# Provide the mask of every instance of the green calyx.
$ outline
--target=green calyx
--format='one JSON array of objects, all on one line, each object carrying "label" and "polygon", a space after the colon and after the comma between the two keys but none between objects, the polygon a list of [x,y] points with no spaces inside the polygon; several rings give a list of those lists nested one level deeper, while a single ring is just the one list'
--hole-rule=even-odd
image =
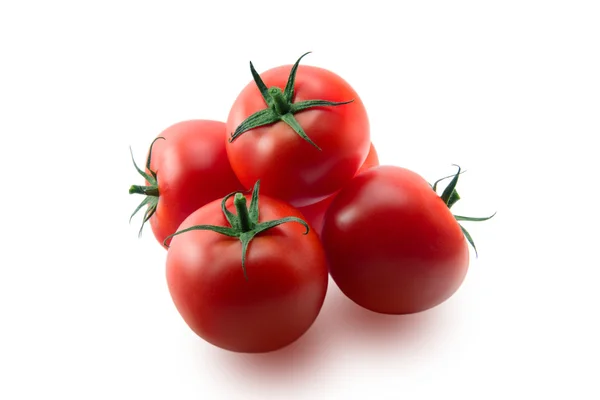
[{"label": "green calyx", "polygon": [[132,185],[129,189],[129,194],[141,194],[146,196],[136,208],[130,217],[130,222],[140,209],[147,205],[142,224],[138,234],[140,237],[145,223],[155,214],[158,203],[159,195],[157,176],[157,173],[150,168],[152,149],[155,142],[160,139],[165,140],[165,137],[157,137],[150,145],[149,153],[146,165],[146,169],[150,172],[148,173],[140,169],[135,162],[131,148],[130,149],[131,157],[135,168],[140,175],[147,181],[147,185]]},{"label": "green calyx", "polygon": [[[230,226],[229,227],[210,225],[197,225],[176,232],[168,236],[165,240],[163,244],[168,247],[166,243],[171,237],[195,230],[208,230],[231,237],[239,238],[242,245],[242,268],[245,279],[248,279],[246,268],[246,257],[249,245],[255,236],[276,226],[289,222],[296,222],[302,224],[307,230],[303,233],[308,235],[309,229],[308,224],[300,218],[294,217],[286,217],[281,219],[263,222],[259,222],[259,193],[260,181],[257,181],[253,189],[250,205],[248,208],[245,196],[239,192],[233,192],[224,197],[221,203],[221,208]],[[234,195],[234,205],[237,211],[237,215],[233,213],[226,208],[226,201]]]},{"label": "green calyx", "polygon": [[259,89],[266,104],[267,108],[254,113],[241,123],[231,135],[229,142],[232,142],[244,133],[252,129],[282,121],[291,127],[294,131],[298,135],[317,149],[322,149],[309,138],[294,116],[296,113],[316,107],[331,106],[337,106],[351,103],[354,99],[343,102],[334,102],[323,100],[308,100],[294,103],[294,88],[297,70],[301,59],[311,52],[307,52],[298,59],[291,69],[285,89],[274,87],[268,89],[250,61],[250,67],[252,75],[256,84]]},{"label": "green calyx", "polygon": [[[447,176],[437,180],[432,186],[432,188],[437,194],[437,187],[438,183],[446,179],[453,178],[440,196],[440,197],[448,207],[450,209],[460,198],[456,188],[459,176],[462,172],[460,166],[454,165],[459,169],[455,175]],[[487,217],[470,217],[455,215],[454,216],[457,221],[483,221],[491,219],[496,213],[495,213]],[[478,255],[476,247],[472,238],[468,231],[459,223],[459,225],[464,235],[468,242],[473,248],[477,257]]]}]

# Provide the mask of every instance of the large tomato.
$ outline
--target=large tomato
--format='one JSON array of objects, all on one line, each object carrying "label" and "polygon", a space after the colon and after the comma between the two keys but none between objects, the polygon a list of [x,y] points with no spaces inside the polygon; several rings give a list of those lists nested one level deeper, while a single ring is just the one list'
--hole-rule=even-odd
[{"label": "large tomato", "polygon": [[232,170],[228,161],[225,148],[226,127],[224,122],[208,120],[188,120],[173,124],[164,130],[154,141],[149,150],[145,171],[135,167],[145,179],[145,186],[133,185],[130,189],[130,193],[142,194],[146,196],[132,216],[147,205],[142,226],[148,219],[157,240],[162,244],[167,236],[173,233],[186,217],[200,207],[231,192],[244,189]]},{"label": "large tomato", "polygon": [[[299,211],[303,214],[306,220],[319,236],[321,234],[323,225],[323,221],[326,210],[333,201],[335,194],[334,194],[316,203],[303,207],[298,207]],[[356,174],[358,174],[379,165],[379,159],[375,148],[372,143],[367,158]]]},{"label": "large tomato", "polygon": [[472,245],[472,240],[456,220],[484,220],[488,218],[473,218],[454,216],[449,208],[459,197],[455,189],[459,171],[441,196],[419,175],[407,169],[393,166],[379,166],[359,174],[337,195],[326,213],[322,237],[328,260],[331,276],[345,295],[359,305],[376,312],[394,314],[414,313],[434,307],[447,299],[460,287],[467,272],[469,261],[469,251],[465,234]]},{"label": "large tomato", "polygon": [[280,66],[269,70],[260,75],[251,67],[254,78],[240,93],[233,104],[227,120],[227,130],[232,134],[227,143],[227,153],[233,169],[242,184],[250,188],[256,180],[261,179],[263,193],[277,197],[295,206],[303,206],[315,203],[333,194],[352,178],[363,163],[368,153],[370,143],[369,124],[366,110],[356,91],[342,78],[329,70],[312,66],[297,66],[301,58],[293,65]]},{"label": "large tomato", "polygon": [[236,194],[232,205],[231,195],[202,207],[187,218],[173,237],[167,257],[167,282],[174,304],[187,324],[197,335],[216,346],[236,352],[266,352],[276,350],[293,342],[305,333],[314,322],[323,304],[328,283],[328,274],[324,251],[317,236],[301,219],[301,214],[289,204],[267,196],[262,196],[258,205],[258,183],[248,210],[245,205],[249,195]]}]

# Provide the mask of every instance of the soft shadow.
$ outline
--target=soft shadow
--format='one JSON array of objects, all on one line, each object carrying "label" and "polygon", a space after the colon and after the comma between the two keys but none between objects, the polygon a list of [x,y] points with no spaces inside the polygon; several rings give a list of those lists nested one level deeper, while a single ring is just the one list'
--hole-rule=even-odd
[{"label": "soft shadow", "polygon": [[291,345],[273,352],[261,354],[244,354],[220,351],[215,355],[215,359],[221,368],[232,374],[254,382],[267,381],[284,385],[290,383],[289,379],[305,379],[317,376],[327,371],[328,366],[336,364],[339,360],[339,355],[357,352],[379,356],[397,357],[400,353],[411,357],[421,355],[430,342],[439,338],[441,322],[439,308],[435,308],[421,313],[406,315],[390,315],[375,313],[359,306],[347,298],[331,280],[327,297],[320,315],[307,333]]},{"label": "soft shadow", "polygon": [[295,342],[281,349],[267,353],[251,354],[228,352],[221,352],[218,358],[220,366],[230,372],[255,382],[266,379],[285,383],[287,377],[304,376],[310,371],[314,371],[322,361],[323,349],[323,338],[315,327],[316,321],[309,331]]},{"label": "soft shadow", "polygon": [[331,294],[331,306],[333,310],[329,323],[342,344],[350,348],[356,348],[384,354],[391,351],[396,355],[399,348],[409,352],[417,351],[424,345],[437,337],[442,331],[441,327],[444,323],[443,312],[439,306],[419,313],[403,315],[393,315],[377,313],[366,309],[358,305],[346,297],[334,283],[330,286]]},{"label": "soft shadow", "polygon": [[220,352],[219,360],[222,367],[236,371],[246,377],[255,378],[266,378],[276,380],[286,376],[301,377],[316,373],[324,367],[328,360],[328,356],[334,348],[336,332],[335,327],[331,325],[335,311],[332,307],[332,287],[330,285],[325,302],[317,319],[306,333],[293,343],[281,349],[267,353],[255,354],[249,354],[229,352]]}]

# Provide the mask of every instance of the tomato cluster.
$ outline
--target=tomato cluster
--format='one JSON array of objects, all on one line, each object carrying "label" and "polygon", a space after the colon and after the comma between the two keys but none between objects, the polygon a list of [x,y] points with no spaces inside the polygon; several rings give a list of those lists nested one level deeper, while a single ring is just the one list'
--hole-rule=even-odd
[{"label": "tomato cluster", "polygon": [[371,142],[368,117],[363,102],[348,82],[327,69],[299,64],[304,55],[293,65],[278,66],[259,75],[250,62],[253,81],[243,88],[231,107],[227,121],[187,120],[168,127],[152,141],[143,170],[133,163],[146,184],[131,186],[130,192],[146,196],[131,216],[145,208],[142,226],[148,221],[158,242],[167,249],[166,280],[174,304],[188,326],[201,338],[223,349],[240,352],[268,352],[284,347],[302,336],[316,320],[325,299],[330,275],[345,295],[359,305],[376,312],[392,314],[416,313],[433,307],[448,299],[460,286],[468,269],[470,234],[457,222],[491,219],[454,216],[449,209],[459,198],[456,188],[461,169],[453,176],[441,195],[436,192],[440,180],[431,185],[415,172],[394,165],[380,166],[376,150]]}]

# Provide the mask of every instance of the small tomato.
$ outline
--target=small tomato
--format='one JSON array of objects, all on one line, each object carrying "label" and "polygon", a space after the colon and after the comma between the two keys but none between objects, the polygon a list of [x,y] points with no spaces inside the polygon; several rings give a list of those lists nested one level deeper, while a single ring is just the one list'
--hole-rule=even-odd
[{"label": "small tomato", "polygon": [[227,157],[225,147],[226,128],[223,122],[207,120],[187,120],[172,125],[164,130],[153,142],[148,153],[145,171],[134,164],[138,172],[145,180],[145,185],[132,185],[128,193],[145,195],[144,199],[133,213],[132,218],[142,207],[147,206],[142,225],[149,221],[154,235],[158,242],[162,244],[167,236],[173,233],[188,215],[200,207],[233,191],[244,189],[232,170]]},{"label": "small tomato", "polygon": [[392,166],[379,166],[359,174],[338,193],[326,212],[322,236],[331,276],[344,294],[360,306],[376,312],[391,314],[403,314],[419,312],[434,307],[451,297],[461,285],[466,275],[469,263],[468,241],[475,247],[470,236],[457,221],[479,221],[491,218],[474,218],[454,216],[449,209],[459,198],[455,188],[460,171],[456,174],[441,196],[436,193],[437,182],[432,186],[416,173],[404,168]]},{"label": "small tomato", "polygon": [[232,351],[252,353],[273,351],[292,343],[304,334],[316,319],[324,302],[328,281],[328,274],[323,248],[317,236],[301,218],[301,214],[289,204],[267,196],[258,197],[259,183],[257,182],[251,200],[249,209],[245,207],[250,196],[239,193],[226,196],[223,200],[210,203],[190,215],[174,235],[168,252],[166,272],[169,290],[176,307],[186,323],[198,336],[218,347]]},{"label": "small tomato", "polygon": [[276,67],[259,75],[250,63],[253,80],[240,93],[231,107],[227,122],[227,129],[231,134],[226,147],[231,166],[242,184],[249,188],[260,178],[263,193],[282,199],[294,206],[305,206],[324,199],[337,191],[354,176],[366,158],[370,145],[369,123],[366,110],[359,96],[349,83],[331,71],[313,66],[299,66],[301,56],[295,64]]}]

